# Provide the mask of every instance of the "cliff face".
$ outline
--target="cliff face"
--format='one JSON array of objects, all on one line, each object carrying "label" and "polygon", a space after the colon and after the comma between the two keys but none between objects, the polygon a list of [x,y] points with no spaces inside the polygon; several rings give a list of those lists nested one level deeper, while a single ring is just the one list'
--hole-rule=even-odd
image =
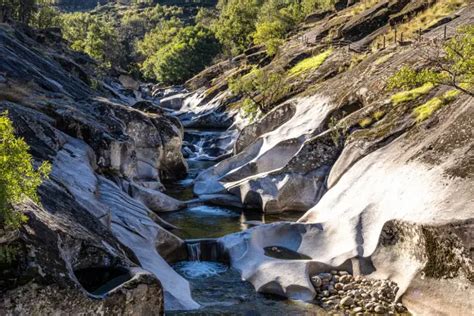
[{"label": "cliff face", "polygon": [[[470,237],[474,212],[473,187],[473,98],[465,94],[460,94],[422,120],[415,115],[420,107],[448,92],[449,88],[440,86],[398,103],[386,88],[387,79],[406,64],[420,70],[428,62],[421,57],[432,41],[443,41],[445,29],[449,38],[457,28],[474,23],[474,8],[471,4],[421,30],[422,35],[382,47],[376,43],[396,21],[407,21],[428,6],[407,1],[381,1],[376,6],[366,9],[355,6],[327,15],[322,14],[311,20],[283,45],[278,54],[271,60],[252,50],[230,62],[225,62],[208,69],[187,83],[198,92],[183,102],[186,109],[191,103],[199,114],[191,126],[217,118],[215,112],[220,110],[236,122],[231,129],[239,126],[238,102],[223,83],[237,73],[245,73],[253,66],[261,67],[268,72],[283,68],[288,73],[301,61],[331,50],[329,57],[318,67],[308,69],[302,76],[289,76],[285,79],[290,92],[274,105],[273,109],[255,122],[240,129],[240,134],[234,144],[234,155],[202,173],[196,178],[195,193],[202,196],[237,197],[243,206],[260,208],[265,212],[306,211],[299,224],[281,224],[263,225],[242,233],[225,237],[221,241],[231,254],[233,264],[258,290],[296,298],[312,299],[317,294],[309,279],[311,275],[343,267],[354,273],[376,278],[389,278],[400,284],[398,295],[411,311],[422,314],[432,313],[463,314],[474,308],[468,297],[473,295],[472,241]],[[311,257],[310,261],[276,260],[264,255],[264,248],[282,246]],[[208,106],[213,104],[213,110],[206,112]]]},{"label": "cliff face", "polygon": [[[2,294],[11,299],[1,303],[0,310],[11,312],[41,300],[35,310],[42,314],[53,310],[72,311],[62,301],[46,293],[64,293],[79,305],[75,312],[116,309],[124,313],[146,312],[151,309],[162,310],[164,296],[168,308],[193,308],[197,306],[191,298],[188,283],[174,272],[159,255],[180,257],[182,241],[161,227],[170,227],[155,212],[181,209],[182,203],[162,193],[161,179],[177,179],[186,173],[187,167],[181,152],[182,126],[175,118],[169,117],[151,103],[142,99],[138,103],[131,91],[126,91],[117,80],[110,78],[101,80],[95,74],[96,67],[88,57],[67,50],[56,33],[46,32],[40,34],[0,25],[0,112],[8,111],[18,134],[26,140],[36,161],[50,160],[53,168],[50,178],[39,189],[42,207],[26,204],[20,208],[30,219],[16,236],[2,242],[15,243],[20,251],[18,258],[20,265],[14,262],[10,269],[2,270],[7,280],[2,286]],[[104,296],[108,291],[110,297],[104,301],[93,301],[91,297]],[[104,279],[97,279],[95,269],[103,269]],[[117,277],[122,278],[118,284],[106,285]],[[26,287],[26,295],[19,295],[22,286]]]}]

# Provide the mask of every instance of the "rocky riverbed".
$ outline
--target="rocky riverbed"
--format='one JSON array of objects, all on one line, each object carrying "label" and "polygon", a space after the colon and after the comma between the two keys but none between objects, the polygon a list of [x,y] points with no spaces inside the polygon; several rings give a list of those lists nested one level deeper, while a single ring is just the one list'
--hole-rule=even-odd
[{"label": "rocky riverbed", "polygon": [[388,280],[382,280],[370,279],[360,276],[352,276],[346,271],[332,271],[329,273],[320,273],[311,277],[311,281],[316,290],[316,300],[318,304],[327,310],[334,310],[354,314],[358,316],[368,313],[386,314],[390,315],[407,313],[407,309],[400,303],[396,301],[397,295],[399,288],[395,282]]}]

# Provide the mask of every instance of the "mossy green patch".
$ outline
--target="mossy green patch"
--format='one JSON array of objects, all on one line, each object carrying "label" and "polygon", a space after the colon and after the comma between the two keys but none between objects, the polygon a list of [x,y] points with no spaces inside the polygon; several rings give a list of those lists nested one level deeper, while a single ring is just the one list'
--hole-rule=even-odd
[{"label": "mossy green patch", "polygon": [[365,118],[360,121],[359,120],[359,125],[362,129],[363,128],[370,126],[373,122],[372,118],[368,117]]},{"label": "mossy green patch", "polygon": [[395,94],[391,97],[391,101],[393,105],[397,105],[411,101],[416,99],[430,92],[435,86],[435,85],[431,83],[427,83],[422,86],[408,91],[403,91]]},{"label": "mossy green patch", "polygon": [[432,116],[434,112],[435,112],[444,106],[455,100],[460,91],[454,90],[450,90],[445,93],[440,97],[436,97],[431,99],[427,102],[417,107],[413,111],[413,113],[417,122],[421,122]]},{"label": "mossy green patch", "polygon": [[331,48],[315,56],[307,58],[301,61],[289,70],[289,74],[292,75],[298,75],[303,73],[309,70],[313,70],[318,69],[331,54],[333,50]]}]

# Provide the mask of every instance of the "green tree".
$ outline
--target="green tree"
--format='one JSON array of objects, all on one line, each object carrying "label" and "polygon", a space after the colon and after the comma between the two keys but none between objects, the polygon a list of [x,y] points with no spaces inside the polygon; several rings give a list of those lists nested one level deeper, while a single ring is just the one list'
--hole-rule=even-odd
[{"label": "green tree", "polygon": [[37,189],[44,179],[49,173],[51,168],[49,163],[45,162],[36,170],[33,167],[31,155],[29,153],[29,148],[24,140],[15,136],[12,123],[8,118],[6,113],[0,116],[0,213],[0,227],[8,229],[17,229],[25,219],[24,216],[12,210],[12,205],[22,203],[27,197],[38,203],[40,202],[37,194]]},{"label": "green tree", "polygon": [[252,36],[256,29],[255,25],[257,21],[260,8],[263,3],[263,0],[228,0],[225,2],[221,0],[218,6],[220,9],[219,19],[215,22],[212,28],[215,33],[217,38],[229,54],[238,54],[244,51],[251,44],[253,40]]},{"label": "green tree", "polygon": [[147,57],[142,66],[145,75],[164,83],[171,84],[180,83],[190,78],[202,70],[211,63],[213,59],[219,52],[219,45],[212,32],[201,26],[189,26],[179,30],[169,43],[163,46]]},{"label": "green tree", "polygon": [[286,72],[280,68],[269,71],[267,70],[254,68],[254,69],[244,76],[240,76],[230,81],[229,86],[233,94],[238,95],[242,95],[244,98],[244,111],[254,117],[259,110],[262,113],[266,113],[270,111],[275,103],[278,101],[289,91],[285,81],[286,77]]},{"label": "green tree", "polygon": [[29,24],[31,18],[37,9],[37,5],[36,0],[0,0],[0,22],[6,22],[9,18],[23,23]]},{"label": "green tree", "polygon": [[60,12],[55,8],[51,4],[51,0],[38,0],[38,8],[32,16],[31,20],[30,25],[37,28],[42,29],[50,27],[59,27],[61,23]]},{"label": "green tree", "polygon": [[326,10],[330,9],[334,6],[335,0],[301,0],[301,10],[304,15],[308,15],[309,14],[319,10]]},{"label": "green tree", "polygon": [[429,44],[427,52],[422,57],[428,66],[420,70],[415,70],[407,66],[404,67],[389,79],[387,88],[391,90],[396,88],[411,89],[428,83],[449,86],[469,95],[474,97],[474,25],[469,25],[460,28],[455,36],[440,47],[438,44],[433,43]]},{"label": "green tree", "polygon": [[72,13],[63,15],[61,21],[61,26],[64,38],[70,42],[72,48],[86,53],[100,62],[102,66],[106,67],[119,66],[123,61],[122,49],[115,26],[110,22],[104,19],[88,13]]}]

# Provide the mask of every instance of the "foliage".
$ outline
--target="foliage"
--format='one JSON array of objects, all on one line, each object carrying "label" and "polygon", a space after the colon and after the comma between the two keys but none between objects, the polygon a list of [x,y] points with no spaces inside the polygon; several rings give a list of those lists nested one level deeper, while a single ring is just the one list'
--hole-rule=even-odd
[{"label": "foliage", "polygon": [[60,17],[60,12],[55,8],[49,4],[52,1],[48,0],[36,0],[38,4],[37,10],[33,13],[31,18],[30,25],[36,28],[43,29],[50,27],[59,27],[61,22]]},{"label": "foliage", "polygon": [[119,66],[121,62],[121,46],[118,38],[118,34],[116,29],[112,23],[89,13],[71,13],[62,15],[61,22],[63,37],[71,43],[71,47],[75,50],[84,52],[99,61],[103,67]]},{"label": "foliage", "polygon": [[4,265],[4,264],[8,265],[14,262],[16,257],[18,253],[18,247],[9,245],[0,245],[0,265]]},{"label": "foliage", "polygon": [[272,56],[275,55],[284,38],[289,31],[294,28],[299,21],[304,17],[301,13],[298,3],[289,1],[275,0],[267,0],[262,7],[259,13],[255,28],[255,32],[253,35],[253,42],[258,45],[265,45],[268,55]]},{"label": "foliage", "polygon": [[216,37],[223,46],[227,53],[235,55],[244,51],[253,40],[253,34],[256,29],[255,25],[257,21],[259,12],[264,0],[229,0],[225,1],[221,0],[218,5],[220,12],[219,18],[214,24],[212,28],[216,36]]},{"label": "foliage", "polygon": [[6,114],[0,115],[0,174],[2,175],[0,179],[0,222],[1,226],[11,229],[15,229],[25,220],[24,216],[12,210],[12,205],[23,202],[25,198],[29,198],[38,203],[39,201],[36,190],[43,180],[49,173],[51,168],[49,163],[44,163],[36,170],[33,168],[31,155],[28,153],[29,147],[23,139],[15,137],[12,123],[8,118]]},{"label": "foliage", "polygon": [[421,122],[432,116],[432,114],[438,110],[442,107],[452,102],[457,96],[460,92],[457,90],[450,90],[440,97],[436,97],[431,99],[427,102],[417,107],[413,110],[413,114],[417,122]]},{"label": "foliage", "polygon": [[314,70],[318,69],[331,54],[333,49],[329,49],[315,56],[307,58],[301,61],[289,70],[290,75],[299,75],[309,70]]},{"label": "foliage", "polygon": [[36,0],[0,0],[0,6],[1,10],[0,22],[6,21],[9,19],[13,19],[13,20],[28,24],[33,16],[37,9],[37,5]]},{"label": "foliage", "polygon": [[219,45],[211,31],[201,26],[191,26],[180,29],[174,37],[169,36],[170,32],[165,32],[163,38],[157,37],[157,42],[163,40],[163,45],[152,53],[152,49],[148,50],[146,46],[142,46],[141,49],[146,58],[142,66],[142,70],[146,76],[156,79],[164,83],[171,84],[183,82],[204,69],[219,52]]},{"label": "foliage", "polygon": [[307,15],[318,10],[327,10],[332,8],[335,2],[335,0],[302,0],[301,3],[301,9],[304,14]]},{"label": "foliage", "polygon": [[411,90],[405,91],[400,92],[395,94],[391,97],[391,101],[393,105],[397,105],[411,101],[416,99],[430,92],[435,86],[431,83],[425,83],[425,84],[417,88]]},{"label": "foliage", "polygon": [[217,10],[213,8],[203,8],[205,7],[198,9],[198,12],[195,17],[195,23],[199,25],[203,26],[207,28],[211,28],[211,27],[215,22],[218,19],[219,15]]},{"label": "foliage", "polygon": [[282,22],[277,20],[272,22],[261,22],[256,25],[256,31],[254,35],[254,43],[258,45],[262,44],[265,45],[268,55],[272,56],[276,54],[280,45],[283,43],[283,37],[286,32],[285,26]]},{"label": "foliage", "polygon": [[[397,33],[403,35],[405,39],[419,38],[419,31],[422,30],[428,29],[432,26],[438,23],[443,19],[471,2],[471,0],[438,0],[436,1],[431,1],[431,5],[428,5],[426,9],[415,16],[411,17],[396,25]],[[386,33],[379,36],[374,40],[374,46],[382,44],[385,36],[386,43],[393,43],[395,34],[394,29],[389,29]]]},{"label": "foliage", "polygon": [[342,147],[344,144],[349,134],[349,127],[345,121],[344,120],[338,121],[338,119],[334,116],[330,118],[328,125],[330,131],[330,135],[333,142],[335,146]]},{"label": "foliage", "polygon": [[262,113],[266,113],[271,110],[273,104],[279,100],[288,92],[288,88],[285,84],[286,75],[282,68],[271,71],[254,68],[250,73],[230,80],[229,85],[230,90],[236,95],[243,95],[244,97],[245,112],[253,113],[253,114],[257,113],[257,109]]},{"label": "foliage", "polygon": [[450,86],[469,95],[474,96],[474,25],[469,25],[459,29],[455,37],[446,42],[441,48],[435,44],[431,44],[430,49],[423,58],[429,64],[427,68],[417,71],[408,67],[404,67],[389,80],[388,85],[388,89],[401,88],[407,88],[427,83]]}]

